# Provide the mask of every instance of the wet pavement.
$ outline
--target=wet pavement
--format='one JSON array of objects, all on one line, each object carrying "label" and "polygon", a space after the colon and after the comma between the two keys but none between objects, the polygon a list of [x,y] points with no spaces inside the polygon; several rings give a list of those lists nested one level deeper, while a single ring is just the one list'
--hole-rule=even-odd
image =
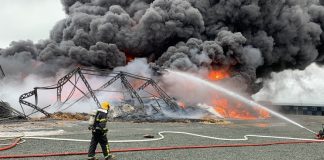
[{"label": "wet pavement", "polygon": [[[118,140],[143,139],[146,134],[152,135],[156,138],[160,137],[157,133],[161,131],[167,131],[188,132],[208,136],[232,139],[235,138],[241,138],[245,135],[251,134],[256,135],[277,136],[314,139],[314,135],[306,130],[279,119],[273,118],[268,119],[243,121],[237,120],[228,120],[232,123],[216,124],[208,124],[196,122],[192,123],[179,123],[175,122],[171,123],[165,122],[161,123],[157,122],[153,123],[109,122],[109,127],[108,138],[113,141]],[[324,159],[324,143],[311,143],[307,144],[276,145],[256,147],[214,148],[196,149],[178,150],[114,153],[117,160],[177,160],[181,159],[192,160],[209,160],[213,159],[232,160],[248,160],[252,159],[263,160],[276,160],[280,159],[287,160],[320,160]],[[0,124],[0,137],[8,133],[12,135],[20,133],[23,131],[38,137],[38,131],[42,134],[47,131],[58,135],[49,135],[45,137],[48,137],[89,140],[92,134],[87,130],[87,122],[77,121],[62,121],[49,120],[49,121]],[[251,137],[248,141],[225,141],[209,139],[190,135],[165,133],[165,138],[159,141],[127,143],[109,143],[112,150],[128,148],[151,147],[201,145],[255,143],[263,143],[288,141],[283,139],[276,139]],[[25,143],[21,144],[10,150],[0,152],[0,155],[29,154],[69,152],[86,152],[88,148],[88,142],[55,141],[49,140],[27,139]],[[321,124],[324,123],[324,117],[306,116],[293,116],[292,119],[308,128],[317,132],[322,127]],[[48,160],[55,159],[67,159],[71,160],[82,159],[86,159],[86,155],[80,156],[51,157],[43,158],[28,158],[39,160],[44,159]],[[103,157],[100,153],[96,157]]]}]

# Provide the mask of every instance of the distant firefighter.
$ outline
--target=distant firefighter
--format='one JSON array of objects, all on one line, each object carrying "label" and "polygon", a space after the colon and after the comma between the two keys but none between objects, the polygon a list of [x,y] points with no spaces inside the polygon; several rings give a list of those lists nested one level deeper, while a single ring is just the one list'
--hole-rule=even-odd
[{"label": "distant firefighter", "polygon": [[318,139],[324,140],[324,124],[322,124],[322,131],[321,129],[317,135],[316,134],[317,138]]},{"label": "distant firefighter", "polygon": [[93,112],[90,116],[88,129],[92,131],[92,137],[88,153],[88,159],[91,160],[95,160],[95,151],[97,147],[98,142],[102,148],[103,154],[106,160],[112,159],[112,155],[110,153],[110,148],[108,142],[107,135],[106,135],[108,130],[106,127],[108,111],[110,108],[110,103],[106,101],[101,103],[101,108]]}]

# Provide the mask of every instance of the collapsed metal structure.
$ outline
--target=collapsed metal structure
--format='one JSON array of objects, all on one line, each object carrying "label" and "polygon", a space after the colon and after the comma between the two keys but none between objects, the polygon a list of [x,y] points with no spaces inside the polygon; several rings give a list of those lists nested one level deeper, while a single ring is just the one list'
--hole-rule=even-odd
[{"label": "collapsed metal structure", "polygon": [[[61,102],[61,94],[63,86],[68,82],[72,83],[75,87],[74,86],[74,91],[76,87],[78,89],[81,91],[76,85],[77,81],[78,81],[76,77],[74,84],[71,80],[72,77],[77,75],[81,78],[83,82],[86,86],[90,94],[98,107],[100,107],[100,104],[98,100],[94,94],[89,84],[81,71],[80,67],[72,71],[59,80],[57,84],[55,85],[44,87],[35,87],[34,90],[31,91],[24,94],[19,97],[19,102],[21,106],[23,112],[26,117],[28,117],[33,114],[39,112],[43,114],[48,117],[51,116],[49,115],[51,114],[44,110],[49,107],[50,107],[50,105],[42,108],[38,106],[38,90],[49,90],[56,89],[57,91],[57,98],[58,102]],[[24,105],[28,106],[34,109],[33,112],[28,115],[25,112],[23,105]],[[31,103],[25,100],[26,99],[33,96],[34,96],[35,102],[33,103]]]},{"label": "collapsed metal structure", "polygon": [[[166,94],[163,89],[159,87],[155,81],[153,79],[125,72],[114,72],[116,73],[111,73],[115,75],[114,77],[99,88],[98,91],[99,91],[106,88],[112,84],[119,79],[120,79],[122,83],[131,95],[132,97],[136,97],[136,98],[141,105],[143,107],[144,107],[144,103],[142,99],[139,95],[137,91],[139,91],[143,90],[150,85],[152,86],[159,95],[158,96],[154,95],[152,96],[155,97],[160,97],[173,111],[177,111],[179,108],[177,104],[177,103],[174,102],[171,97]],[[135,90],[129,82],[128,83],[127,77],[129,77],[140,80],[145,81],[145,83],[136,89]]]},{"label": "collapsed metal structure", "polygon": [[[0,101],[0,117],[1,117],[0,121],[14,118],[20,118],[24,117],[24,114],[18,111],[10,106],[9,103],[5,102],[1,100]],[[4,70],[2,68],[0,64],[0,80],[4,78],[5,76]]]},{"label": "collapsed metal structure", "polygon": [[[38,90],[52,90],[56,89],[57,99],[57,103],[62,106],[71,98],[75,90],[79,90],[83,95],[68,107],[70,107],[81,100],[85,98],[92,98],[98,107],[101,107],[97,97],[95,93],[103,90],[111,85],[118,80],[120,80],[122,85],[126,89],[128,93],[132,98],[136,98],[139,104],[140,109],[144,109],[145,105],[143,99],[138,92],[143,91],[147,86],[152,86],[158,95],[152,95],[155,99],[159,99],[163,100],[167,107],[173,111],[176,111],[180,109],[176,102],[169,96],[157,84],[153,79],[129,73],[120,71],[121,72],[111,72],[111,70],[100,69],[84,68],[76,68],[57,81],[57,84],[51,86],[45,87],[36,87],[31,91],[24,94],[19,97],[19,102],[21,106],[24,115],[27,117],[38,112],[43,114],[48,117],[50,117],[50,113],[48,113],[45,109],[49,108],[51,105],[43,107],[38,106]],[[86,75],[101,76],[108,77],[112,77],[111,79],[102,85],[97,89],[93,90],[90,85],[85,76]],[[63,102],[62,100],[62,92],[63,88],[68,82],[74,86],[69,95]],[[138,80],[145,82],[140,87],[134,88],[128,80],[127,78],[132,78]],[[87,92],[82,91],[77,85],[80,79],[87,88]],[[33,110],[30,114],[26,114],[23,105],[33,108]],[[161,105],[157,102],[160,107],[150,106],[157,112],[161,112]],[[34,103],[28,102],[26,99],[34,96]]]},{"label": "collapsed metal structure", "polygon": [[3,120],[14,118],[21,118],[25,116],[20,112],[10,106],[9,103],[5,102],[0,100],[0,117],[1,117],[0,121]]}]

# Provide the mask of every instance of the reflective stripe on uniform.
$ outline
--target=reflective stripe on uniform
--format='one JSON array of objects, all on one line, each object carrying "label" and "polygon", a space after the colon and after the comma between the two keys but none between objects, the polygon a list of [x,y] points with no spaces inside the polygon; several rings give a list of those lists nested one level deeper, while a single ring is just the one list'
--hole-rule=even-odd
[{"label": "reflective stripe on uniform", "polygon": [[101,123],[102,122],[107,122],[107,119],[103,118],[104,119],[96,119],[96,121]]},{"label": "reflective stripe on uniform", "polygon": [[96,130],[108,131],[108,129],[106,128],[95,127],[95,131]]},{"label": "reflective stripe on uniform", "polygon": [[110,154],[110,147],[108,142],[106,146],[107,148],[108,154]]},{"label": "reflective stripe on uniform", "polygon": [[103,109],[99,109],[96,111],[100,111],[106,113],[109,111]]}]

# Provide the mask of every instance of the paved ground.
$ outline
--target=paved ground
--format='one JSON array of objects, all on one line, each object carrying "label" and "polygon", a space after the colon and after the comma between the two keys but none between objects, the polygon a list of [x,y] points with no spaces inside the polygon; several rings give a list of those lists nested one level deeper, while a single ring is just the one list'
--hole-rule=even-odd
[{"label": "paved ground", "polygon": [[[312,138],[315,136],[307,131],[277,119],[272,119],[252,121],[231,121],[231,124],[221,125],[196,123],[141,123],[119,122],[112,122],[108,124],[110,129],[108,136],[111,140],[136,139],[142,139],[144,134],[151,134],[158,138],[157,132],[166,130],[169,131],[180,131],[225,138],[241,138],[247,134],[271,135],[276,136],[283,136],[307,138]],[[315,144],[305,144],[281,145],[258,147],[220,148],[180,150],[139,152],[115,153],[118,160],[199,160],[209,160],[213,159],[230,160],[249,160],[253,159],[260,160],[324,160],[324,143]],[[141,147],[177,146],[182,145],[204,145],[215,144],[238,143],[259,143],[270,142],[279,140],[256,138],[252,138],[248,141],[242,142],[232,142],[206,139],[187,135],[173,134],[165,134],[166,138],[160,141],[135,143],[111,143],[111,149]],[[47,129],[52,130],[62,129],[65,131],[63,135],[51,136],[52,137],[86,139],[90,139],[90,133],[86,130],[87,126],[86,122],[72,122],[50,121],[44,122],[29,122],[18,124],[4,124],[0,125],[0,131],[4,132],[13,129],[22,130],[30,129],[34,131]],[[69,142],[42,140],[34,140],[28,139],[25,143],[21,144],[10,150],[0,152],[0,155],[22,154],[79,151],[87,151],[88,146],[88,142]],[[313,130],[317,131],[321,128],[321,124],[324,123],[324,117],[302,116],[294,116],[293,119]],[[67,159],[71,160],[82,159],[86,159],[86,156],[70,156],[66,157],[32,158],[36,160]],[[97,156],[102,157],[99,153]]]}]

